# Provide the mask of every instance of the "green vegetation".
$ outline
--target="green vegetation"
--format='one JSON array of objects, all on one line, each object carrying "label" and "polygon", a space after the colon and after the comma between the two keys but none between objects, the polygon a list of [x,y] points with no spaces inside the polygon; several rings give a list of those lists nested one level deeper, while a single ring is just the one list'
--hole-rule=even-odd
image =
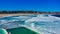
[{"label": "green vegetation", "polygon": [[0,14],[12,14],[23,13],[37,13],[37,11],[0,11]]},{"label": "green vegetation", "polygon": [[12,34],[39,34],[29,29],[24,27],[19,27],[21,28],[10,29],[6,30]]}]

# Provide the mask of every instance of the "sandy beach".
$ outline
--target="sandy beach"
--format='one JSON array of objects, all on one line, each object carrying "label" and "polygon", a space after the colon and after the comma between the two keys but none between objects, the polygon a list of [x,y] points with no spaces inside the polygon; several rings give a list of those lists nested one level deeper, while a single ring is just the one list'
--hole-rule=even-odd
[{"label": "sandy beach", "polygon": [[32,15],[30,14],[0,14],[0,17],[12,16],[23,15]]}]

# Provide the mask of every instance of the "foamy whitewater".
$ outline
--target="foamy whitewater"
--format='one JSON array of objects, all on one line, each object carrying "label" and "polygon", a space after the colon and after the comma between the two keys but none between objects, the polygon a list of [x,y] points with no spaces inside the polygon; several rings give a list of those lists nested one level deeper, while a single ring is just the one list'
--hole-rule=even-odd
[{"label": "foamy whitewater", "polygon": [[31,15],[23,15],[19,16],[21,15],[15,16],[9,16],[1,18],[0,19],[0,28],[4,28],[8,29],[21,27],[26,27],[34,31],[39,33],[40,34],[40,33],[43,34],[60,34],[60,17],[53,16],[50,14],[35,14]]}]

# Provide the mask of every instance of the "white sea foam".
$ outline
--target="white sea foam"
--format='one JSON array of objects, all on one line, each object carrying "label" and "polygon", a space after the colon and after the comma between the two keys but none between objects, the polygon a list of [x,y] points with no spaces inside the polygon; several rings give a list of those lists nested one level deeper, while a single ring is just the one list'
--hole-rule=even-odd
[{"label": "white sea foam", "polygon": [[[41,33],[41,34],[59,34],[60,33],[59,31],[60,31],[60,27],[59,26],[60,26],[60,18],[49,15],[36,15],[36,17],[34,17],[30,15],[30,16],[18,16],[18,17],[10,17],[14,19],[8,20],[6,21],[6,20],[5,21],[3,20],[2,21],[0,19],[1,23],[3,23],[6,26],[6,28],[17,28],[17,27],[21,27],[22,26],[23,27],[23,26],[28,28],[32,30],[33,30],[39,33]],[[22,22],[23,24],[21,24],[21,21],[24,21],[24,22]],[[7,22],[5,23],[5,22]],[[10,26],[10,25],[12,25]],[[20,22],[19,21],[20,21]],[[11,27],[12,26],[12,27]]]}]

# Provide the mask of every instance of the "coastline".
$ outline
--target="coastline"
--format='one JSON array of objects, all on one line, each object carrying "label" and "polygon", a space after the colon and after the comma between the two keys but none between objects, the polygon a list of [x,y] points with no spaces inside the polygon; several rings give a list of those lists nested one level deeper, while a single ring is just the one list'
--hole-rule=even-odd
[{"label": "coastline", "polygon": [[32,14],[0,14],[0,18],[3,17],[13,16],[22,15],[34,15]]}]

